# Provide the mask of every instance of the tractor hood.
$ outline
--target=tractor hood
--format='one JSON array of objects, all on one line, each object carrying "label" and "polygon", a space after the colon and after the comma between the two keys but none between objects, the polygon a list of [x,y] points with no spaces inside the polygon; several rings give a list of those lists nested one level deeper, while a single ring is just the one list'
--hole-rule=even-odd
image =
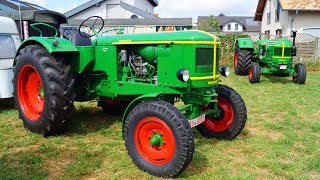
[{"label": "tractor hood", "polygon": [[291,41],[287,39],[277,39],[273,40],[259,40],[258,39],[257,44],[260,44],[266,46],[273,46],[284,47],[282,46],[287,47],[291,47],[293,46]]},{"label": "tractor hood", "polygon": [[97,45],[100,46],[106,45],[137,44],[174,44],[174,42],[180,42],[180,43],[192,41],[201,42],[215,42],[213,41],[220,42],[219,38],[211,34],[201,31],[180,31],[178,32],[165,32],[157,33],[135,34],[128,34],[109,36],[103,37],[98,39],[97,41]]}]

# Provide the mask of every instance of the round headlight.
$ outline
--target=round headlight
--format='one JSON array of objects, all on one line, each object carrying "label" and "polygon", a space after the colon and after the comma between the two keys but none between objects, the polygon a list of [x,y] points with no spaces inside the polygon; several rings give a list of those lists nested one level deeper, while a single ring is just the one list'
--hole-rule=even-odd
[{"label": "round headlight", "polygon": [[190,72],[186,69],[182,69],[177,72],[177,77],[179,80],[183,82],[187,82],[190,78]]},{"label": "round headlight", "polygon": [[226,66],[222,66],[224,67],[221,67],[219,71],[220,71],[220,74],[226,77],[230,75],[230,68]]}]

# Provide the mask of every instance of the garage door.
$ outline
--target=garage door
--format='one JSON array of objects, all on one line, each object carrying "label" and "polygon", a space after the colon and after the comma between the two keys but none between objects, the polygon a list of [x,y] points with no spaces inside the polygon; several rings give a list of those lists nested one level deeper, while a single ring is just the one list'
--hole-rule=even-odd
[{"label": "garage door", "polygon": [[304,29],[304,33],[312,35],[318,37],[320,37],[320,28],[310,28],[308,29]]}]

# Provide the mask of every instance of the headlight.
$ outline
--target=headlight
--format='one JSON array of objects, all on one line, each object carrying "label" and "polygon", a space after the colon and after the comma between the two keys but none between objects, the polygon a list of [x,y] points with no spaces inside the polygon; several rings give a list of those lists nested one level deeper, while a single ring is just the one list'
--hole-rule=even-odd
[{"label": "headlight", "polygon": [[220,74],[226,77],[230,75],[230,68],[226,66],[224,66],[219,69]]},{"label": "headlight", "polygon": [[185,82],[187,82],[190,78],[190,74],[188,70],[186,69],[182,69],[177,72],[177,77],[180,81]]}]

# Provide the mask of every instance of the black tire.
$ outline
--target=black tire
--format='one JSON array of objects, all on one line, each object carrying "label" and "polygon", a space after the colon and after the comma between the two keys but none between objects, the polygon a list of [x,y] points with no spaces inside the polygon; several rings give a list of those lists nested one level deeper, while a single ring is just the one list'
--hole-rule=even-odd
[{"label": "black tire", "polygon": [[[192,160],[194,151],[194,139],[192,129],[184,115],[175,107],[170,103],[163,101],[150,101],[148,102],[141,103],[132,109],[127,118],[124,127],[124,134],[125,144],[129,154],[133,161],[140,169],[153,175],[165,178],[171,178],[177,176],[185,170]],[[136,145],[136,141],[143,145],[143,136],[139,136],[140,128],[140,123],[143,123],[147,120],[149,124],[154,122],[151,118],[158,120],[166,126],[172,132],[171,136],[167,135],[169,133],[163,133],[164,141],[168,140],[170,136],[174,142],[166,142],[162,148],[162,149],[167,150],[166,148],[172,148],[172,145],[175,144],[171,158],[163,158],[168,162],[162,163],[164,164],[154,162],[147,160],[148,156],[142,153],[142,146]],[[158,129],[153,131],[152,136],[160,131]],[[158,146],[152,146],[148,143],[147,147],[158,148]],[[151,141],[147,138],[146,144]],[[139,140],[134,138],[139,137]],[[151,134],[149,136],[150,139]]]},{"label": "black tire", "polygon": [[123,115],[123,113],[124,113],[126,109],[129,104],[129,103],[124,101],[120,101],[117,103],[108,103],[103,101],[99,101],[98,103],[98,107],[101,107],[104,113],[112,115]]},{"label": "black tire", "polygon": [[237,44],[236,47],[234,58],[234,66],[235,74],[237,75],[244,76],[248,75],[249,70],[252,60],[253,54],[251,49],[240,49]]},{"label": "black tire", "polygon": [[249,70],[249,82],[252,84],[261,82],[260,81],[260,67],[258,63],[254,62],[251,65],[250,69]]},{"label": "black tire", "polygon": [[[205,122],[195,127],[203,136],[208,138],[227,139],[232,139],[236,137],[241,133],[245,126],[247,118],[247,111],[245,103],[238,92],[227,86],[223,85],[219,85],[217,88],[218,100],[219,111],[221,112],[221,117],[217,118],[212,118],[214,117],[207,116]],[[209,104],[208,108],[211,106]]]},{"label": "black tire", "polygon": [[[47,50],[40,46],[36,45],[29,45],[20,50],[16,60],[16,64],[14,68],[14,97],[16,106],[19,112],[19,116],[22,120],[25,127],[33,132],[37,132],[45,136],[53,135],[62,133],[67,129],[71,115],[75,112],[74,102],[76,95],[73,90],[74,80],[70,67],[62,60],[59,61],[49,54]],[[26,105],[24,98],[30,98],[31,96],[21,95],[24,94],[18,91],[24,88],[24,81],[30,82],[32,78],[23,78],[23,73],[26,67],[28,67],[32,73],[36,72],[39,75],[37,76],[41,81],[41,87],[38,86],[38,92],[40,88],[43,89],[42,104],[43,109],[38,114],[39,117],[30,115],[30,111],[25,109],[31,109],[32,105]],[[39,93],[38,97],[40,97]]]},{"label": "black tire", "polygon": [[295,65],[296,76],[293,76],[293,82],[296,84],[305,84],[307,74],[305,65],[301,63]]}]

